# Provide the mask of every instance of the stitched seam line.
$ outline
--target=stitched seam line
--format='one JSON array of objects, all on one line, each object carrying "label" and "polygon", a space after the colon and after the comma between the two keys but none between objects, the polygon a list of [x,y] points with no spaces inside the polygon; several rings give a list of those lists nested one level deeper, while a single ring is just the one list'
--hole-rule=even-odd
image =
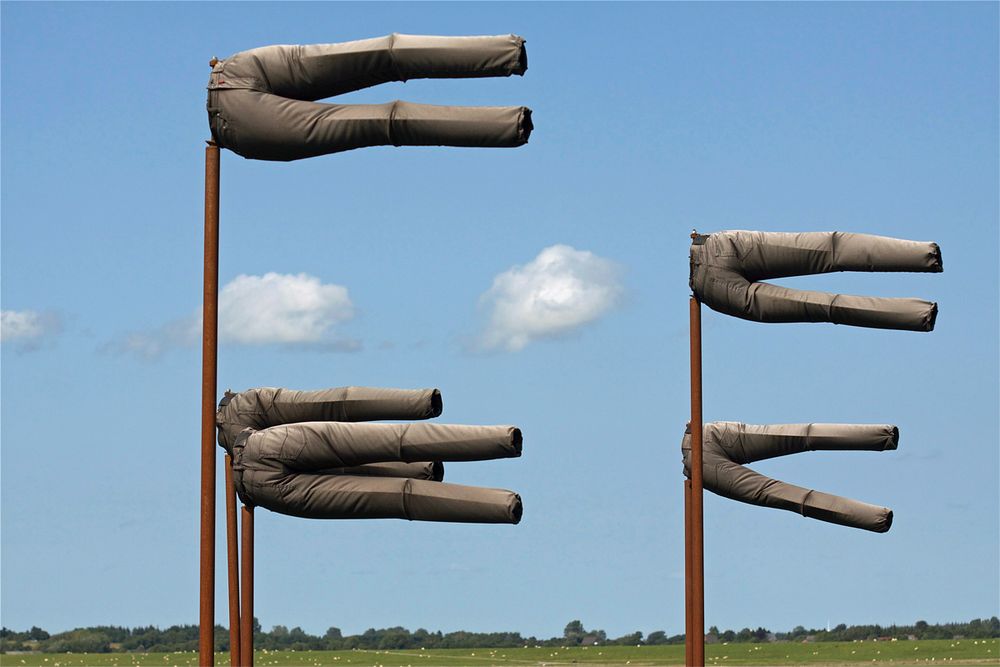
[{"label": "stitched seam line", "polygon": [[400,145],[396,141],[393,135],[393,131],[397,106],[400,101],[396,99],[392,104],[389,114],[387,128],[387,137],[390,144],[397,147]]},{"label": "stitched seam line", "polygon": [[402,492],[402,507],[404,516],[408,520],[412,520],[409,510],[408,504],[408,500],[411,490],[412,480],[408,478],[405,480]]},{"label": "stitched seam line", "polygon": [[803,517],[806,517],[806,505],[809,498],[812,494],[814,490],[808,490],[806,494],[800,504],[800,512]]}]

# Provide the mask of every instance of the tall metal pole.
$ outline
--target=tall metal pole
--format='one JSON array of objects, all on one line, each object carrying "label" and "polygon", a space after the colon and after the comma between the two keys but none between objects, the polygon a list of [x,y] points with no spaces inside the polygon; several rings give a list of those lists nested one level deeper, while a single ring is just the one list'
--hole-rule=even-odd
[{"label": "tall metal pole", "polygon": [[237,503],[233,478],[231,457],[227,454],[225,458],[227,544],[228,562],[230,645],[230,663],[232,667],[237,667],[241,666],[240,615],[240,591],[238,554],[237,515]]},{"label": "tall metal pole", "polygon": [[693,598],[692,575],[691,540],[692,527],[691,520],[691,484],[690,480],[683,480],[685,535],[685,665],[690,667],[693,663]]},{"label": "tall metal pole", "polygon": [[704,667],[704,595],[703,516],[702,445],[703,441],[701,319],[700,303],[693,295],[690,300],[690,355],[691,377],[691,453],[690,458],[691,478],[691,547],[692,631],[692,660],[695,667]]},{"label": "tall metal pole", "polygon": [[203,667],[214,667],[215,521],[216,462],[215,445],[215,413],[217,373],[218,292],[219,190],[220,148],[211,140],[206,148],[203,303],[201,466],[200,552],[199,665]]},{"label": "tall metal pole", "polygon": [[253,508],[244,505],[242,509],[241,529],[242,535],[241,564],[242,593],[241,600],[240,630],[241,638],[241,667],[253,667],[254,657],[253,638],[253,594],[254,556],[253,552],[254,534],[253,524],[254,520]]}]

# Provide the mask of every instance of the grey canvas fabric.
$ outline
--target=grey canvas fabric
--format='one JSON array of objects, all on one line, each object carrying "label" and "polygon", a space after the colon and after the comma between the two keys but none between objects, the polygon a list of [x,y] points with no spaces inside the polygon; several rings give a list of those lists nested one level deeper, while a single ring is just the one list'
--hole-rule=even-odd
[{"label": "grey canvas fabric", "polygon": [[422,105],[398,101],[382,104],[322,104],[315,101],[386,82],[422,78],[459,78],[522,75],[528,66],[523,38],[513,35],[461,37],[420,36],[395,34],[384,37],[332,44],[266,46],[241,52],[214,64],[208,87],[208,116],[215,143],[251,159],[288,161],[370,146],[437,145],[468,147],[516,147],[526,143],[532,129],[531,112],[527,107],[473,107]]},{"label": "grey canvas fabric", "polygon": [[845,295],[789,289],[759,281],[793,276],[845,271],[886,272],[939,272],[943,270],[940,249],[936,243],[911,241],[863,234],[831,232],[783,233],[748,231],[724,231],[694,238],[690,252],[691,272],[690,285],[698,300],[719,312],[758,322],[828,322],[864,327],[920,331],[933,331],[938,304],[915,298],[883,298]]},{"label": "grey canvas fabric", "polygon": [[[880,451],[897,449],[898,429],[892,425],[813,424],[755,425],[732,422],[712,422],[703,425],[703,484],[705,488],[719,495],[746,503],[796,512],[804,516],[842,525],[881,533],[890,530],[893,514],[890,509],[789,484],[763,476],[743,466],[755,461],[807,451]],[[685,476],[690,477],[691,436],[688,431],[681,442]]]},{"label": "grey canvas fabric", "polygon": [[426,419],[438,416],[442,410],[441,394],[437,389],[410,390],[356,387],[312,391],[260,388],[224,395],[217,414],[219,442],[231,456],[235,487],[243,502],[293,516],[328,519],[391,518],[430,521],[490,523],[519,523],[522,511],[521,497],[511,491],[443,483],[443,461],[473,461],[521,456],[522,436],[515,426],[474,426],[427,423],[377,424],[364,422],[387,419]]}]

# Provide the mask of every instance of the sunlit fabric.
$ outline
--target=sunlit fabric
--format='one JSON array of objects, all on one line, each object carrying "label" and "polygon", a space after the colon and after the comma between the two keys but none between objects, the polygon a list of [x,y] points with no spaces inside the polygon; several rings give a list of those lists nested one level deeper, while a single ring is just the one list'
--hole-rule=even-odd
[{"label": "sunlit fabric", "polygon": [[[880,451],[897,449],[898,429],[892,425],[816,424],[754,425],[732,422],[711,422],[703,425],[703,487],[724,497],[751,504],[792,511],[807,517],[842,525],[881,533],[890,530],[893,514],[890,509],[789,484],[763,476],[742,465],[770,458],[809,451]],[[690,477],[691,436],[689,432],[684,435],[681,445],[685,476]]]},{"label": "sunlit fabric", "polygon": [[418,36],[394,34],[385,37],[332,44],[267,46],[241,52],[214,64],[208,87],[208,116],[215,143],[251,159],[288,161],[370,146],[409,146],[436,145],[466,147],[515,147],[525,144],[532,130],[531,111],[523,106],[470,107],[425,105],[396,101],[383,104],[327,104],[314,101],[388,82],[424,78],[500,77],[523,74],[528,65],[523,38],[513,35],[461,37]]},{"label": "sunlit fabric", "polygon": [[865,327],[919,331],[933,331],[938,304],[915,298],[888,298],[856,296],[790,289],[759,281],[794,276],[846,271],[877,272],[939,272],[943,270],[940,248],[935,243],[910,241],[872,235],[836,232],[783,233],[749,231],[724,231],[694,237],[690,255],[691,269],[690,286],[698,300],[719,312],[758,322],[827,322]]},{"label": "sunlit fabric", "polygon": [[293,516],[328,519],[394,518],[427,521],[490,523],[518,523],[522,510],[520,497],[511,491],[443,483],[443,461],[475,461],[521,456],[521,430],[512,426],[476,426],[429,423],[376,424],[363,422],[386,419],[427,419],[439,416],[442,409],[441,394],[437,389],[411,390],[353,387],[315,391],[299,391],[271,388],[252,389],[235,394],[227,392],[217,411],[219,443],[231,454],[235,488],[243,502]]}]

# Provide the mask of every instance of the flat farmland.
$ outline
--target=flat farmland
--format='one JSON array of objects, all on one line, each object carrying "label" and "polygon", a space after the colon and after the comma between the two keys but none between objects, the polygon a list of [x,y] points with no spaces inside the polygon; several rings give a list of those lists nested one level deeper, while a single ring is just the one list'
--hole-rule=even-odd
[{"label": "flat farmland", "polygon": [[[684,646],[604,646],[565,648],[459,649],[365,651],[256,651],[254,667],[335,667],[349,665],[353,667],[486,667],[493,665],[529,666],[593,665],[627,665],[631,667],[683,665]],[[1000,639],[981,640],[928,640],[912,641],[733,644],[715,644],[706,647],[706,665],[858,665],[862,664],[921,665],[1000,665]],[[197,652],[170,653],[54,654],[0,654],[1,667],[183,667],[197,665]],[[215,662],[218,667],[228,667],[228,654],[218,653]]]}]

